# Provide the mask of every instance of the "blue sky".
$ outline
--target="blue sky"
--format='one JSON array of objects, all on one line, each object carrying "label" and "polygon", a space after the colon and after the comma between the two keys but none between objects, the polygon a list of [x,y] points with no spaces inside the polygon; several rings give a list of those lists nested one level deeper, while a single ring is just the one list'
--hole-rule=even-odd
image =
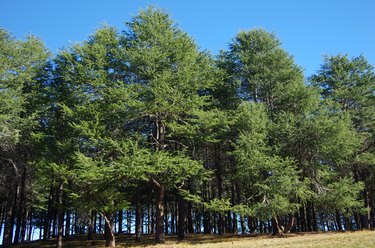
[{"label": "blue sky", "polygon": [[151,4],[165,9],[178,24],[180,28],[190,34],[202,49],[210,50],[213,54],[217,54],[220,49],[227,49],[228,44],[238,31],[256,28],[262,28],[275,33],[282,43],[284,48],[295,58],[296,63],[305,68],[305,75],[309,76],[318,70],[322,61],[322,55],[348,54],[352,56],[364,55],[375,66],[375,1],[371,0],[317,0],[313,1],[293,0],[265,0],[261,1],[229,0],[162,0],[158,1],[130,0],[6,0],[0,0],[0,26],[14,34],[17,38],[21,38],[30,33],[40,37],[55,54],[59,48],[69,46],[70,42],[83,41],[103,22],[116,27],[121,31],[125,28],[124,23],[128,21],[141,9]]}]

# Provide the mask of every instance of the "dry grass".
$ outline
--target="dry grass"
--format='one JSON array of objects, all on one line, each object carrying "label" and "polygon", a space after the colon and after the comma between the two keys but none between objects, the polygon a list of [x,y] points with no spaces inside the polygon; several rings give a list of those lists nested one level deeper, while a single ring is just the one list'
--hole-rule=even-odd
[{"label": "dry grass", "polygon": [[[117,247],[130,247],[134,248],[138,247],[157,248],[183,248],[187,247],[202,248],[254,248],[265,247],[288,248],[305,248],[309,247],[324,248],[330,248],[335,247],[339,248],[370,247],[375,247],[375,231],[357,231],[355,232],[346,232],[342,233],[338,232],[289,234],[283,237],[272,237],[264,235],[254,236],[237,236],[229,235],[225,236],[205,235],[188,235],[186,239],[181,242],[177,241],[176,237],[167,237],[166,243],[161,245],[155,245],[152,236],[144,236],[141,243],[136,244],[131,237],[124,235],[116,236]],[[104,247],[104,240],[89,241],[85,241],[84,237],[80,237],[65,241],[64,247],[78,248],[79,247],[94,247],[98,248]],[[40,241],[18,246],[24,248],[31,248],[35,247],[46,248],[54,247],[53,240],[49,241]]]}]

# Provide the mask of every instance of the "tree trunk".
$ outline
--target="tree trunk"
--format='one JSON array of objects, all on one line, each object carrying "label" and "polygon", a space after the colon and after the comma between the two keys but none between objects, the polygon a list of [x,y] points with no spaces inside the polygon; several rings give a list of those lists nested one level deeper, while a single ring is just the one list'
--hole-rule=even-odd
[{"label": "tree trunk", "polygon": [[123,210],[120,210],[118,213],[118,224],[119,226],[118,233],[122,233],[123,231]]},{"label": "tree trunk", "polygon": [[93,240],[94,227],[95,211],[91,211],[91,214],[89,218],[88,229],[88,234],[87,239],[89,240]]},{"label": "tree trunk", "polygon": [[17,203],[16,203],[18,192],[17,188],[18,188],[19,177],[20,177],[18,168],[16,164],[12,161],[9,161],[9,163],[12,167],[14,174],[12,175],[8,175],[8,177],[6,177],[6,181],[9,181],[9,186],[8,184],[9,189],[6,206],[5,209],[5,218],[4,229],[2,247],[8,247],[12,244],[13,236],[13,232],[15,215],[14,211]]},{"label": "tree trunk", "polygon": [[183,240],[185,238],[186,226],[186,202],[181,195],[178,194],[177,196],[178,204],[178,238],[179,240]]},{"label": "tree trunk", "polygon": [[295,218],[294,214],[289,214],[288,221],[287,225],[285,225],[283,233],[284,232],[285,234],[290,232],[294,224]]},{"label": "tree trunk", "polygon": [[272,235],[283,235],[284,233],[285,228],[284,227],[282,224],[283,224],[280,218],[276,216],[272,218]]},{"label": "tree trunk", "polygon": [[70,236],[70,232],[71,218],[71,212],[69,208],[66,212],[66,217],[65,232],[65,237],[66,237]]},{"label": "tree trunk", "polygon": [[58,225],[57,223],[58,229],[58,233],[56,243],[56,247],[58,248],[62,248],[63,244],[62,239],[63,239],[63,235],[64,217],[64,211],[62,201],[63,188],[63,184],[61,181],[57,194],[58,203],[57,210],[57,217]]},{"label": "tree trunk", "polygon": [[[29,217],[29,224],[27,236],[27,240],[28,242],[31,241],[32,233],[33,226],[32,224],[33,214],[32,210],[30,210]],[[41,230],[40,231],[41,233]]]},{"label": "tree trunk", "polygon": [[25,210],[25,212],[22,218],[22,223],[21,228],[20,239],[21,243],[25,241],[26,237],[27,223],[28,218],[29,214],[29,211],[27,210]]},{"label": "tree trunk", "polygon": [[241,234],[244,235],[246,232],[246,228],[244,216],[245,215],[241,214],[240,217]]},{"label": "tree trunk", "polygon": [[135,212],[135,242],[140,242],[141,240],[141,208],[139,200],[137,199],[136,207]]},{"label": "tree trunk", "polygon": [[155,239],[156,243],[164,243],[165,241],[164,226],[163,220],[164,222],[164,207],[165,209],[164,202],[165,190],[165,186],[153,179],[151,179],[152,182],[155,188],[157,196],[156,205],[156,228]]},{"label": "tree trunk", "polygon": [[340,213],[337,211],[336,210],[335,217],[336,215],[336,220],[339,232],[340,231],[342,231],[342,225]]},{"label": "tree trunk", "polygon": [[103,216],[105,220],[105,231],[106,247],[115,247],[115,232],[114,227],[113,214],[104,214]]},{"label": "tree trunk", "polygon": [[127,234],[131,234],[131,226],[132,218],[132,214],[130,210],[128,210],[127,213]]},{"label": "tree trunk", "polygon": [[194,229],[192,213],[192,204],[190,203],[188,203],[187,206],[188,207],[187,212],[187,223],[188,233],[192,234],[194,233]]},{"label": "tree trunk", "polygon": [[6,203],[5,212],[4,232],[3,235],[2,247],[8,247],[12,244],[13,232],[13,222],[14,224],[13,216],[14,218],[13,209],[14,197],[16,197],[16,192],[14,192],[13,187],[15,186],[11,185],[8,194],[8,198]]}]

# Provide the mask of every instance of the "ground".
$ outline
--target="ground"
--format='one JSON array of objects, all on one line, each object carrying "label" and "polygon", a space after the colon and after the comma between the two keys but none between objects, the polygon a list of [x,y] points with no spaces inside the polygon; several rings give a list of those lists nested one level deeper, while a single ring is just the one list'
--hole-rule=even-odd
[{"label": "ground", "polygon": [[[141,243],[136,244],[133,238],[126,235],[120,235],[116,237],[117,247],[145,247],[150,248],[154,247],[159,248],[183,248],[187,247],[202,248],[256,248],[260,247],[293,248],[304,248],[308,247],[325,248],[331,248],[335,247],[339,248],[370,247],[375,247],[375,231],[358,231],[354,232],[341,232],[309,233],[289,234],[283,237],[272,237],[267,235],[251,236],[239,236],[227,235],[223,236],[207,235],[187,235],[186,241],[178,242],[175,236],[167,237],[165,244],[159,245],[155,245],[152,236],[144,236]],[[78,248],[79,247],[94,247],[99,248],[104,247],[104,240],[86,241],[82,235],[80,238],[73,238],[64,242],[64,247]],[[33,247],[47,248],[54,247],[53,239],[49,241],[42,241],[32,242],[28,244],[15,246],[21,248],[35,248]]]}]

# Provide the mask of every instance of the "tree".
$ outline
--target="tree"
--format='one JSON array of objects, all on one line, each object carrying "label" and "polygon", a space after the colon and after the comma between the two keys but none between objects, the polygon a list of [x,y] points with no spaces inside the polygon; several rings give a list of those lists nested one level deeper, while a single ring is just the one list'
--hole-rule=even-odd
[{"label": "tree", "polygon": [[155,188],[156,196],[156,241],[162,243],[164,239],[163,217],[164,213],[164,192],[172,174],[175,182],[181,182],[193,175],[187,171],[198,172],[195,168],[198,164],[193,161],[184,159],[179,155],[178,141],[173,140],[173,131],[170,127],[171,123],[183,125],[186,118],[195,110],[204,106],[207,99],[202,93],[210,84],[206,72],[211,68],[206,55],[198,51],[194,42],[172,22],[167,14],[157,9],[149,8],[135,17],[131,22],[127,23],[128,29],[125,34],[122,44],[129,64],[129,99],[133,99],[126,104],[133,113],[132,118],[143,124],[143,131],[148,139],[148,147],[153,149],[154,160],[157,161],[155,170],[148,174],[149,180]]},{"label": "tree", "polygon": [[[356,182],[362,181],[365,182],[365,188],[362,194],[364,201],[364,205],[368,210],[367,215],[362,215],[361,220],[361,224],[362,228],[368,228],[371,221],[374,217],[373,211],[374,205],[372,204],[374,197],[371,193],[374,186],[372,178],[375,172],[371,169],[373,163],[371,157],[374,157],[374,127],[375,99],[374,95],[375,83],[375,76],[373,66],[362,56],[356,57],[349,59],[347,55],[338,55],[336,56],[325,56],[323,64],[317,74],[310,78],[311,83],[319,88],[322,97],[338,104],[342,112],[348,114],[353,126],[357,133],[358,138],[362,140],[362,143],[347,161],[346,164],[351,170]],[[348,174],[348,171],[343,172]]]},{"label": "tree", "polygon": [[[36,152],[32,150],[33,140],[32,131],[37,132],[39,119],[38,111],[41,111],[39,100],[42,98],[36,93],[42,87],[43,83],[42,79],[44,74],[44,70],[48,60],[49,53],[40,40],[32,36],[27,37],[26,41],[19,41],[10,35],[6,30],[0,29],[0,114],[0,145],[1,163],[5,165],[2,169],[4,170],[5,183],[0,187],[4,187],[8,190],[3,191],[8,195],[0,197],[6,199],[5,211],[6,215],[4,228],[3,243],[4,247],[10,246],[14,234],[15,244],[24,239],[20,237],[21,235],[22,222],[28,210],[30,203],[25,196],[29,190],[26,186],[30,183],[28,179],[32,173],[29,164],[35,157]],[[14,224],[16,224],[16,230],[14,231]],[[17,216],[17,224],[15,222]]]},{"label": "tree", "polygon": [[275,232],[278,233],[289,232],[293,224],[292,218],[290,218],[291,223],[287,229],[283,225],[279,220],[280,216],[294,214],[300,206],[300,202],[304,202],[311,197],[312,192],[310,191],[306,182],[300,179],[299,172],[294,161],[289,158],[283,158],[279,155],[273,154],[272,147],[268,145],[268,141],[272,124],[263,104],[259,103],[251,103],[245,102],[238,108],[236,125],[239,131],[239,136],[235,144],[235,149],[232,153],[236,159],[237,165],[235,178],[240,181],[245,191],[244,196],[247,202],[242,203],[246,206],[242,210],[255,217],[262,219],[267,219],[272,218],[274,222]]}]

